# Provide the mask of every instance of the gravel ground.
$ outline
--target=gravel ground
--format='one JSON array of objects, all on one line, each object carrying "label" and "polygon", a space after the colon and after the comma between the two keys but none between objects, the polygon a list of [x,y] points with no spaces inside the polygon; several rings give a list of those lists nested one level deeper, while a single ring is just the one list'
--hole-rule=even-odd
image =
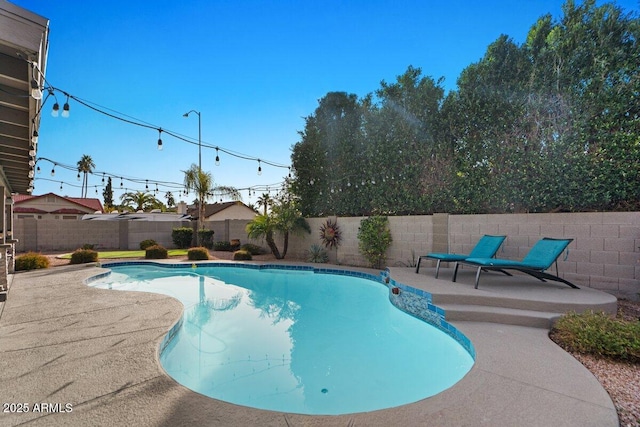
[{"label": "gravel ground", "polygon": [[[614,361],[593,356],[572,353],[573,356],[592,372],[609,394],[617,410],[621,427],[640,427],[640,365]],[[618,300],[619,316],[629,321],[640,321],[640,301]],[[217,252],[212,252],[212,259],[232,260],[232,252]],[[60,265],[68,265],[68,260],[56,258],[56,255],[48,255],[52,267]],[[267,261],[276,259],[270,254],[266,255],[254,256],[254,260]],[[185,257],[174,257],[178,260],[185,260]]]}]

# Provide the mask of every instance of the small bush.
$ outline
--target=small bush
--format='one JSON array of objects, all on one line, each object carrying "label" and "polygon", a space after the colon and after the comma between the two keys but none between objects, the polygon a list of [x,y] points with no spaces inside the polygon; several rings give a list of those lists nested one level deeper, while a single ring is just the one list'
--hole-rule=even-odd
[{"label": "small bush", "polygon": [[214,243],[213,247],[215,251],[231,251],[231,243],[228,241],[219,241]]},{"label": "small bush", "polygon": [[190,247],[192,242],[193,236],[193,229],[189,227],[177,227],[172,230],[172,240],[176,247],[183,249]]},{"label": "small bush", "polygon": [[239,249],[240,249],[241,243],[239,239],[233,239],[230,241],[231,251],[235,251]]},{"label": "small bush", "polygon": [[78,249],[72,253],[71,257],[70,264],[80,264],[94,262],[98,262],[98,252],[91,249]]},{"label": "small bush", "polygon": [[387,216],[372,216],[361,220],[358,232],[359,250],[368,261],[371,267],[376,268],[382,268],[386,260],[386,251],[391,245],[392,239]]},{"label": "small bush", "polygon": [[329,258],[327,252],[324,248],[317,244],[313,244],[307,252],[307,261],[314,263],[324,263],[328,262]]},{"label": "small bush", "polygon": [[554,326],[550,334],[552,339],[567,351],[586,354],[591,354],[616,360],[623,360],[635,363],[640,363],[640,322],[630,322],[615,318],[603,312],[598,313],[588,312],[578,314],[571,312],[561,317]]},{"label": "small bush", "polygon": [[39,253],[31,252],[16,257],[15,262],[15,271],[28,271],[30,270],[48,268],[49,266],[49,259],[45,256]]},{"label": "small bush", "polygon": [[150,247],[158,245],[158,244],[155,240],[151,239],[147,239],[140,242],[139,246],[141,250],[145,250]]},{"label": "small bush", "polygon": [[234,260],[252,260],[252,255],[250,252],[241,249],[234,252],[233,257]]},{"label": "small bush", "polygon": [[95,249],[95,245],[93,244],[83,244],[81,248],[81,249],[88,250],[93,250]]},{"label": "small bush", "polygon": [[241,246],[241,249],[251,253],[251,255],[260,255],[265,253],[265,250],[261,247],[257,245],[249,243],[248,243]]},{"label": "small bush", "polygon": [[168,250],[160,245],[156,245],[150,247],[146,249],[145,254],[145,259],[167,259],[168,257]]},{"label": "small bush", "polygon": [[209,253],[206,247],[194,247],[189,249],[187,253],[188,259],[189,260],[210,260]]},{"label": "small bush", "polygon": [[200,243],[202,246],[208,249],[212,249],[213,247],[213,242],[214,232],[213,230],[205,229],[200,229],[202,230],[198,230],[198,235]]}]

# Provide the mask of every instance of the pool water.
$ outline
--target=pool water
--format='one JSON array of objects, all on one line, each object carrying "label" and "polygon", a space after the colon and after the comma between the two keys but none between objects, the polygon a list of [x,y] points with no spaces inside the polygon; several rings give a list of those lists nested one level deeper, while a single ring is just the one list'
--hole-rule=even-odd
[{"label": "pool water", "polygon": [[182,325],[160,354],[161,363],[167,373],[186,387],[208,396],[235,404],[276,411],[307,414],[345,414],[393,407],[417,401],[436,394],[452,386],[469,371],[474,362],[469,353],[453,339],[439,329],[401,311],[389,303],[389,289],[381,283],[363,278],[292,270],[225,267],[169,268],[154,265],[142,266],[114,266],[110,275],[90,284],[95,287],[160,293],[175,297],[185,305]]}]

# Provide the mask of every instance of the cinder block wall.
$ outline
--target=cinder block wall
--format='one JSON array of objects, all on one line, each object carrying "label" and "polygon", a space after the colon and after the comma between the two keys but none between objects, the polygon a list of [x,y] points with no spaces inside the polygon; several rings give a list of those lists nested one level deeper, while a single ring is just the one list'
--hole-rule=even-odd
[{"label": "cinder block wall", "polygon": [[467,253],[483,234],[504,234],[508,236],[497,256],[505,258],[521,259],[541,237],[572,238],[567,257],[561,255],[558,265],[561,276],[579,286],[586,286],[619,294],[640,294],[640,212],[600,212],[593,213],[516,214],[500,215],[451,215],[449,219],[449,230],[450,250],[454,252]]},{"label": "cinder block wall", "polygon": [[[387,254],[387,266],[411,265],[421,255],[434,251],[468,253],[483,234],[505,234],[508,238],[497,256],[520,260],[541,237],[573,238],[566,260],[562,255],[559,261],[560,275],[580,286],[586,286],[619,294],[640,294],[640,212],[593,213],[515,214],[493,215],[448,215],[389,217],[389,221],[393,242]],[[18,239],[16,251],[71,251],[86,243],[95,244],[102,248],[136,249],[141,240],[152,238],[169,248],[173,247],[171,232],[173,228],[190,224],[182,222],[138,222],[58,220],[15,219],[13,236]],[[362,217],[347,218],[336,218],[342,232],[342,243],[338,250],[328,250],[331,262],[345,265],[368,266],[359,251],[357,235]],[[290,235],[287,260],[304,260],[311,244],[320,244],[319,229],[327,218],[310,218],[311,234]],[[215,230],[215,241],[237,239],[244,243],[251,243],[267,247],[263,240],[251,241],[245,233],[246,220],[207,222],[206,226]],[[278,248],[283,249],[281,236],[277,236]]]}]

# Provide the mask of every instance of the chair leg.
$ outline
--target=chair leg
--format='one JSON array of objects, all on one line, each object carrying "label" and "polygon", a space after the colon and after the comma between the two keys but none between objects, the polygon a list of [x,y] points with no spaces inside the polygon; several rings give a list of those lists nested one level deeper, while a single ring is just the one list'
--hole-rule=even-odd
[{"label": "chair leg", "polygon": [[439,258],[437,261],[435,276],[436,280],[438,278],[439,270],[441,261]]},{"label": "chair leg", "polygon": [[460,263],[456,262],[454,267],[454,271],[452,279],[452,282],[456,282],[458,269]]},{"label": "chair leg", "polygon": [[422,257],[419,257],[416,269],[416,274],[419,273],[420,265]]},{"label": "chair leg", "polygon": [[482,267],[478,267],[476,275],[475,284],[475,289],[478,289],[480,275],[482,270]]}]

